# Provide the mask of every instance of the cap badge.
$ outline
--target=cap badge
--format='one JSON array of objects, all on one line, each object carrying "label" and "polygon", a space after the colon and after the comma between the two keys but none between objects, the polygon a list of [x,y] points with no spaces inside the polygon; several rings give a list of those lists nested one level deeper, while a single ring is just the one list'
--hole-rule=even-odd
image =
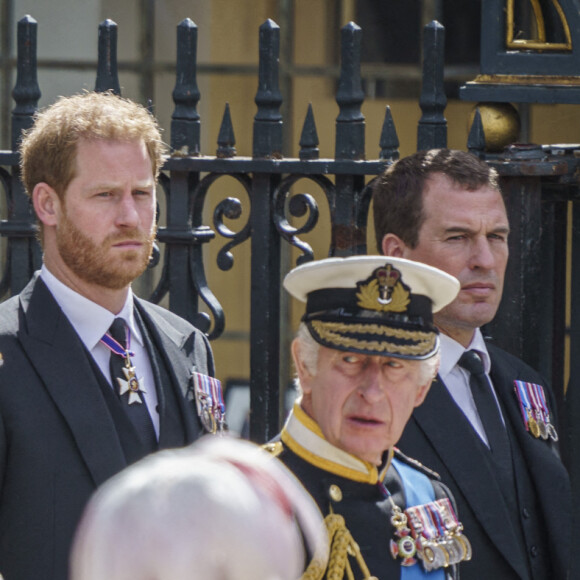
[{"label": "cap badge", "polygon": [[409,291],[406,286],[402,283],[400,271],[394,268],[388,263],[383,267],[377,268],[365,283],[357,283],[359,291],[356,296],[358,300],[357,305],[363,309],[384,312],[405,312],[410,302]]}]

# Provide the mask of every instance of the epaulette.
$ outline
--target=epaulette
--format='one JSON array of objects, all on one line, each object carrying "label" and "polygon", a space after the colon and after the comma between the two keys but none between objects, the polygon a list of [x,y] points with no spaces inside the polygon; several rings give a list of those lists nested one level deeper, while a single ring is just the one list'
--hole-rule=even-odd
[{"label": "epaulette", "polygon": [[263,450],[264,449],[275,457],[279,456],[282,452],[284,448],[283,442],[279,441],[273,441],[262,445]]},{"label": "epaulette", "polygon": [[394,447],[395,457],[399,460],[416,469],[431,478],[437,480],[442,480],[439,474],[433,470],[423,465],[421,462],[406,455],[396,447]]}]

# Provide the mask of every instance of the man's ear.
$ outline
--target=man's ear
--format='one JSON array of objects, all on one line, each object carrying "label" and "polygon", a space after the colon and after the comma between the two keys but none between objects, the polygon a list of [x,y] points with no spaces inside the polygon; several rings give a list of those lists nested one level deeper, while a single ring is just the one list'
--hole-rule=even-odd
[{"label": "man's ear", "polygon": [[300,345],[298,339],[294,339],[291,344],[291,351],[297,375],[300,382],[302,393],[307,395],[311,392],[311,388],[309,380],[312,375],[307,368],[300,354]]},{"label": "man's ear", "polygon": [[387,233],[383,238],[381,246],[383,254],[387,256],[396,257],[398,258],[403,257],[406,248],[406,244],[395,234],[391,233]]},{"label": "man's ear", "polygon": [[46,226],[54,226],[58,224],[61,206],[60,198],[54,189],[46,183],[43,182],[36,184],[32,193],[32,201],[35,212],[40,222]]},{"label": "man's ear", "polygon": [[436,379],[441,363],[440,354],[437,354],[437,360],[432,369],[433,373],[433,378],[429,380],[426,384],[419,389],[415,400],[415,407],[420,406],[424,401],[434,380]]},{"label": "man's ear", "polygon": [[424,401],[428,393],[433,381],[431,379],[428,383],[421,387],[419,389],[416,396],[414,407],[417,407],[421,405]]}]

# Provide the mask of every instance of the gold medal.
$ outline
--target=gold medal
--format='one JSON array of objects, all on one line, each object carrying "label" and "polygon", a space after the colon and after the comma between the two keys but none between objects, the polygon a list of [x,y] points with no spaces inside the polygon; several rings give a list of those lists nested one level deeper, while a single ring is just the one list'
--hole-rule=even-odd
[{"label": "gold medal", "polygon": [[463,561],[467,561],[471,560],[472,556],[472,547],[470,542],[468,538],[459,531],[454,536],[457,541],[463,545],[464,549],[464,554]]},{"label": "gold medal", "polygon": [[528,417],[528,426],[532,435],[536,438],[540,437],[540,430],[538,424],[535,419],[531,414],[531,410],[527,409]]}]

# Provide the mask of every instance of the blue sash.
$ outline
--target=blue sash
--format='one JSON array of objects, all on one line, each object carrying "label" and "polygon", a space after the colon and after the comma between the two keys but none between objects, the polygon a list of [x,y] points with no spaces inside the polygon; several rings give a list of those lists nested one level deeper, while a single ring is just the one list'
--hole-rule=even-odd
[{"label": "blue sash", "polygon": [[[435,501],[435,495],[433,487],[428,477],[410,466],[394,458],[391,463],[398,473],[403,483],[406,500],[406,507],[424,504]],[[409,566],[401,566],[401,580],[445,580],[445,571],[441,569],[426,572],[423,567],[422,563],[418,561],[415,565]]]}]

